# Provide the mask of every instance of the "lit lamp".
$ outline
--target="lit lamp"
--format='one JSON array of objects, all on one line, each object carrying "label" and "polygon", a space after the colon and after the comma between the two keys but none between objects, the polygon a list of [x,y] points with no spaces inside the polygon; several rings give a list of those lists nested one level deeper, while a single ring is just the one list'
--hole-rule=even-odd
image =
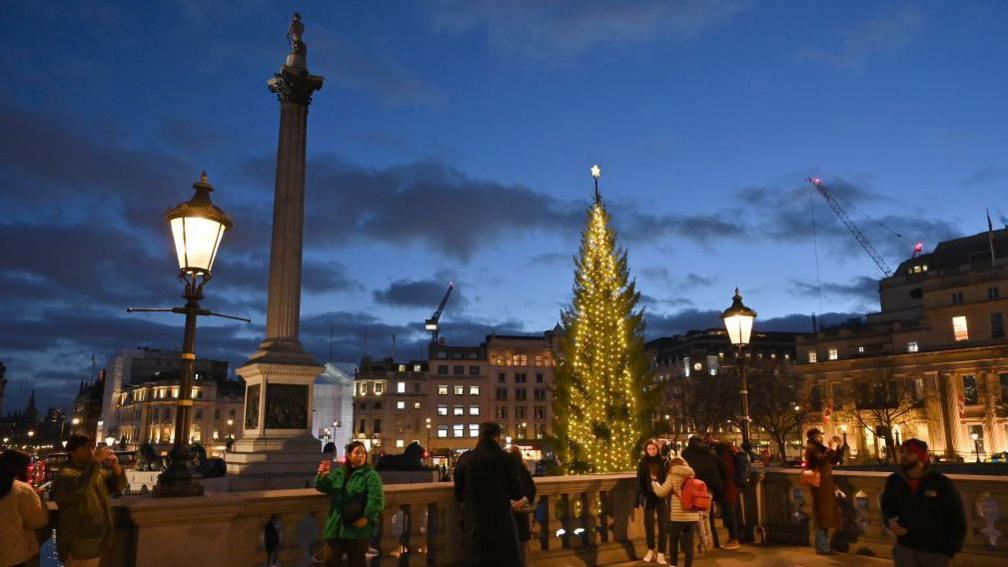
[{"label": "lit lamp", "polygon": [[975,432],[970,434],[970,438],[973,439],[976,458],[976,462],[979,463],[981,462],[980,455],[980,439],[978,433]]},{"label": "lit lamp", "polygon": [[432,449],[430,445],[431,441],[430,440],[432,426],[431,422],[431,418],[426,418],[425,421],[427,433],[427,445],[425,448],[428,455],[430,455],[431,462],[433,457],[432,454]]},{"label": "lit lamp", "polygon": [[758,313],[744,305],[738,288],[736,288],[732,305],[722,313],[722,319],[732,344],[738,348],[738,370],[742,411],[742,450],[752,459],[750,436],[750,423],[747,382],[744,370],[744,349],[749,344],[754,321]]},{"label": "lit lamp", "polygon": [[179,266],[179,277],[184,283],[185,306],[173,308],[131,308],[127,311],[168,311],[186,316],[181,358],[181,374],[173,444],[169,457],[169,466],[159,477],[154,493],[158,496],[191,496],[203,494],[203,488],[199,481],[199,476],[192,468],[189,449],[193,402],[192,395],[196,361],[195,348],[195,330],[197,316],[215,316],[248,321],[244,318],[217,314],[200,307],[199,302],[203,297],[203,288],[211,278],[211,273],[224,233],[232,228],[232,222],[224,212],[212,203],[210,196],[213,189],[204,171],[192,187],[196,191],[191,199],[168,210],[164,218],[170,228]]}]

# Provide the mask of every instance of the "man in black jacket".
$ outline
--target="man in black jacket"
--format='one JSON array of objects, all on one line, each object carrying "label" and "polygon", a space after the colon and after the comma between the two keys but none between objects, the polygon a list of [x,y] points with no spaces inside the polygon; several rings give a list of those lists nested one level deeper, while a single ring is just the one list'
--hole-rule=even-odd
[{"label": "man in black jacket", "polygon": [[[696,478],[704,482],[713,499],[723,511],[725,504],[724,500],[725,494],[725,479],[727,472],[727,467],[723,460],[717,457],[707,443],[699,437],[693,436],[688,441],[686,449],[682,452],[682,456],[694,471]],[[718,533],[714,525],[714,516],[711,512],[709,519],[713,540],[714,547],[720,547]]]},{"label": "man in black jacket", "polygon": [[884,522],[897,537],[897,543],[892,551],[895,567],[942,567],[948,565],[951,558],[962,549],[967,527],[963,506],[960,496],[950,479],[930,468],[926,443],[917,439],[908,439],[902,443],[900,451],[900,469],[888,477],[881,498],[881,505]]},{"label": "man in black jacket", "polygon": [[480,425],[479,439],[475,448],[464,453],[456,463],[454,475],[456,498],[463,508],[463,515],[467,566],[494,567],[519,567],[521,563],[519,538],[513,512],[522,508],[528,503],[516,459],[500,446],[501,428],[499,424],[487,422]]}]

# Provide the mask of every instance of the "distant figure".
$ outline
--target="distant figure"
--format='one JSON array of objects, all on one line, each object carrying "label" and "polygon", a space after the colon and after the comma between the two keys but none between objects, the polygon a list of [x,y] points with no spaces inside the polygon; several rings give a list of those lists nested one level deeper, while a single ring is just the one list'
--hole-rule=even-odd
[{"label": "distant figure", "polygon": [[267,555],[266,567],[274,567],[277,563],[277,557],[280,547],[282,539],[282,524],[279,515],[274,513],[270,515],[270,520],[264,525],[263,534],[264,547]]},{"label": "distant figure", "polygon": [[[640,460],[637,467],[638,496],[637,505],[643,507],[643,517],[645,530],[647,550],[643,558],[644,562],[656,561],[659,565],[666,565],[665,554],[669,513],[668,508],[668,499],[656,494],[653,488],[653,482],[660,484],[665,483],[668,466],[666,459],[662,455],[657,442],[653,439],[646,442],[644,454]],[[657,542],[655,530],[657,524]]]},{"label": "distant figure", "polygon": [[535,483],[524,461],[521,448],[516,445],[511,445],[508,450],[515,458],[518,464],[523,490],[523,495],[530,504],[513,511],[521,549],[521,559],[523,567],[528,567],[530,563],[531,517],[535,509],[531,504],[536,501],[537,489]]},{"label": "distant figure", "polygon": [[114,452],[108,447],[96,448],[93,440],[84,435],[71,435],[65,448],[70,458],[67,466],[61,469],[53,484],[53,497],[60,510],[56,532],[56,541],[59,558],[65,567],[98,567],[101,554],[111,546],[113,529],[110,494],[121,494],[128,484]]},{"label": "distant figure", "polygon": [[824,437],[820,429],[812,428],[807,433],[807,441],[804,457],[807,468],[818,471],[820,476],[820,483],[818,487],[810,487],[813,499],[813,510],[816,524],[815,537],[816,553],[824,555],[833,554],[830,542],[830,530],[839,530],[842,526],[840,509],[836,494],[836,488],[832,475],[832,467],[842,461],[844,448],[831,439],[829,448],[823,444]]},{"label": "distant figure", "polygon": [[[331,508],[324,530],[327,563],[327,567],[365,567],[369,541],[377,532],[379,517],[385,506],[383,487],[378,473],[367,464],[368,456],[366,446],[361,441],[354,441],[346,446],[346,456],[344,465],[333,470],[329,459],[321,461],[316,478],[316,489],[331,496]],[[343,561],[344,554],[348,559],[347,563]]]},{"label": "distant figure", "polygon": [[48,512],[41,500],[37,491],[28,482],[28,467],[32,458],[27,454],[14,449],[9,449],[0,454],[0,539],[3,543],[0,547],[0,565],[5,566],[25,565],[34,559],[33,563],[38,565],[39,546],[35,531],[45,527],[48,522]]},{"label": "distant figure", "polygon": [[462,507],[465,537],[466,567],[519,567],[521,563],[519,538],[513,512],[528,505],[516,460],[501,448],[501,427],[496,422],[481,423],[479,430],[479,439],[475,448],[464,453],[457,461],[454,474],[456,498]]},{"label": "distant figure", "polygon": [[912,438],[904,441],[900,449],[899,469],[888,477],[880,501],[884,522],[897,537],[897,542],[893,550],[894,567],[936,566],[941,567],[948,566],[951,558],[961,550],[967,530],[967,524],[961,498],[950,478],[930,468],[927,444],[920,440]]}]

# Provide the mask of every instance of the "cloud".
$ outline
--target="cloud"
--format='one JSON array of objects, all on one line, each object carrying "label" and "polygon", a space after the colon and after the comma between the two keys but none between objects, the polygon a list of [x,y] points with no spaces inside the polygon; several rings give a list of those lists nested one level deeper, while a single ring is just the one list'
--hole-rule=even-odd
[{"label": "cloud", "polygon": [[[418,307],[429,308],[432,312],[439,305],[447,290],[447,285],[445,281],[433,279],[423,280],[400,279],[393,282],[386,288],[373,291],[373,296],[376,302],[387,305],[402,307]],[[461,307],[466,304],[466,300],[458,289],[454,289],[450,301],[454,307]]]},{"label": "cloud", "polygon": [[[701,330],[722,327],[721,312],[716,310],[700,310],[692,308],[669,314],[646,313],[646,335],[649,340],[661,337],[682,334],[691,330]],[[812,332],[812,320],[810,315],[800,314],[790,314],[766,319],[757,319],[756,330],[763,331],[798,332]],[[820,324],[837,324],[853,318],[862,319],[862,314],[830,312],[819,317]]]},{"label": "cloud", "polygon": [[683,276],[674,275],[664,266],[644,268],[640,273],[644,276],[662,282],[665,286],[673,288],[680,291],[689,291],[694,290],[699,287],[708,287],[715,284],[718,280],[718,276],[705,276],[694,273],[688,273]]},{"label": "cloud", "polygon": [[[877,302],[879,298],[878,279],[861,275],[848,283],[826,282],[821,284],[823,295],[827,297],[838,296],[868,301]],[[791,293],[806,297],[819,297],[819,288],[815,282],[791,280]]]},{"label": "cloud", "polygon": [[964,187],[972,187],[986,185],[1008,177],[1008,168],[1006,168],[989,165],[978,170],[960,182],[960,185]]},{"label": "cloud", "polygon": [[530,259],[529,263],[535,265],[552,265],[567,264],[572,261],[572,254],[568,254],[556,252],[537,254]]},{"label": "cloud", "polygon": [[809,47],[801,54],[805,59],[826,61],[841,69],[850,70],[860,70],[870,58],[895,54],[914,41],[921,35],[925,25],[925,18],[917,6],[907,6],[900,9],[887,9],[876,16],[842,32],[839,37],[817,34],[819,44],[826,47]]},{"label": "cloud", "polygon": [[687,40],[718,26],[744,10],[749,2],[728,0],[688,0],[675,2],[653,1],[615,3],[601,0],[560,0],[549,2],[530,0],[494,1],[430,0],[431,22],[434,30],[458,34],[477,32],[484,34],[492,47],[504,56],[515,55],[544,62],[569,62],[595,48],[626,48],[664,40]]}]

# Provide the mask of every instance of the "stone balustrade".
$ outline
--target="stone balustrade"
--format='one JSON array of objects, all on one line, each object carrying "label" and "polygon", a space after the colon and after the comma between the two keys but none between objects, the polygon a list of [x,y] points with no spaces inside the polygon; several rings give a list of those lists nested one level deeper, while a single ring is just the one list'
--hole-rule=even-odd
[{"label": "stone balustrade", "polygon": [[[748,493],[746,515],[755,528],[757,540],[774,544],[810,546],[813,540],[812,501],[810,490],[799,483],[800,469],[768,468],[754,471],[758,478],[757,490]],[[1008,565],[1008,520],[1001,511],[1008,509],[1008,476],[950,475],[962,497],[968,524],[964,550],[955,560],[956,567],[971,566],[983,567]],[[889,472],[835,470],[833,475],[837,486],[848,498],[849,506],[842,506],[849,527],[833,537],[835,546],[842,551],[890,558],[895,538],[883,524],[879,499]]]}]

